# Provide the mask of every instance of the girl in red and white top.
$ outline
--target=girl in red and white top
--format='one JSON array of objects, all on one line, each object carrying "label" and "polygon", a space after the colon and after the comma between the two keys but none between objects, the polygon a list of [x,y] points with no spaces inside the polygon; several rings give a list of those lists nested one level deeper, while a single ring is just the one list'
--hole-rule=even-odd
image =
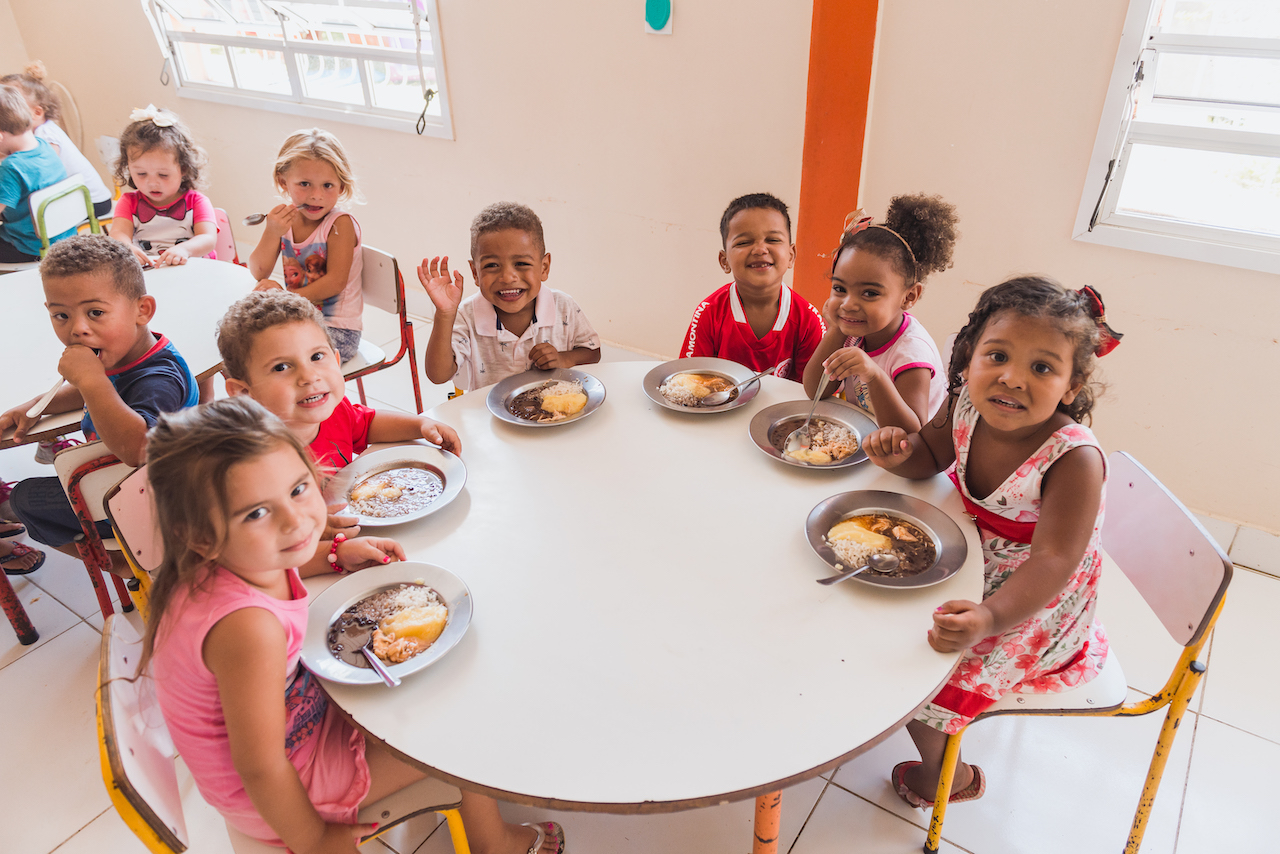
[{"label": "girl in red and white top", "polygon": [[921,429],[945,402],[947,383],[937,346],[918,320],[907,312],[922,296],[924,280],[929,273],[949,269],[956,237],[954,207],[938,197],[921,194],[895,197],[891,201],[883,224],[877,224],[862,209],[849,214],[831,269],[831,294],[821,310],[828,329],[803,375],[807,394],[814,395],[824,370],[830,379],[843,382],[843,386],[829,386],[830,392],[843,391],[844,398],[872,412],[880,427],[897,426],[909,432]]}]

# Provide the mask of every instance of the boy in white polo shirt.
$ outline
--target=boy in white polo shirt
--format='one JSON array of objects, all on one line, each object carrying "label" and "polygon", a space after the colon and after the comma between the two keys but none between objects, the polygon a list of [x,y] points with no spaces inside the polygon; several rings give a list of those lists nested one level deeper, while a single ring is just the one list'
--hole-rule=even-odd
[{"label": "boy in white polo shirt", "polygon": [[447,256],[422,261],[417,274],[437,310],[425,355],[425,374],[436,385],[452,379],[457,389],[464,392],[492,384],[532,368],[547,370],[597,363],[600,359],[600,339],[572,296],[543,285],[549,276],[551,256],[546,252],[542,224],[531,208],[504,201],[485,208],[472,222],[470,269],[480,291],[462,300],[463,278],[460,272],[450,276]]}]

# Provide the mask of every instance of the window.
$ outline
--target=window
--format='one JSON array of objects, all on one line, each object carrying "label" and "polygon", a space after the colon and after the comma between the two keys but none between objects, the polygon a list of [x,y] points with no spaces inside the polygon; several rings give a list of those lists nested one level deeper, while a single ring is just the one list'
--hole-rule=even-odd
[{"label": "window", "polygon": [[1132,0],[1076,223],[1076,239],[1271,272],[1280,272],[1280,4],[1274,0]]},{"label": "window", "polygon": [[163,52],[175,74],[179,95],[331,120],[340,120],[452,139],[435,0],[161,0],[141,0]]}]

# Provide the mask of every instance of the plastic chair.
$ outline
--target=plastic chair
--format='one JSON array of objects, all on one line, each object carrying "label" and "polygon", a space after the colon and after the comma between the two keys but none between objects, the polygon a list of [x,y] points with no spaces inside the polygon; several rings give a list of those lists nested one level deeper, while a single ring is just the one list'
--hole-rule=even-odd
[{"label": "plastic chair", "polygon": [[[87,221],[92,232],[96,234],[103,233],[94,212],[89,190],[81,176],[75,175],[30,194],[28,201],[35,230],[41,241],[40,258],[44,256],[49,249],[51,237],[56,237],[66,231],[75,229]],[[39,261],[0,264],[0,272],[11,272],[38,267]]]},{"label": "plastic chair", "polygon": [[147,466],[143,465],[121,480],[107,491],[104,501],[106,514],[116,535],[116,540],[138,583],[138,589],[131,591],[133,601],[145,621],[149,615],[149,592],[153,574],[159,567],[163,558],[163,542],[156,520],[155,509],[147,474]]},{"label": "plastic chair", "polygon": [[114,538],[104,540],[99,536],[95,523],[107,519],[104,502],[107,491],[133,469],[125,465],[98,440],[63,449],[55,456],[54,467],[80,523],[82,532],[76,540],[76,546],[94,587],[104,619],[115,612],[102,578],[104,573],[112,579],[124,612],[132,611],[133,607],[125,581],[111,573],[112,562],[107,550],[119,551],[120,546]]},{"label": "plastic chair", "polygon": [[382,349],[365,339],[360,342],[358,354],[343,365],[344,379],[356,379],[361,402],[366,403],[362,377],[396,365],[407,356],[411,375],[417,412],[421,414],[423,410],[419,376],[416,364],[416,348],[412,323],[408,318],[403,279],[394,256],[366,245],[362,247],[363,272],[362,277],[363,297],[366,305],[399,317],[400,349],[389,361]]},{"label": "plastic chair", "polygon": [[[156,700],[150,675],[134,678],[142,650],[142,641],[129,621],[113,615],[106,619],[100,653],[96,707],[101,770],[111,801],[125,823],[153,854],[179,854],[188,848],[189,841],[175,765],[176,752]],[[371,839],[412,817],[428,811],[443,813],[447,820],[456,853],[470,854],[458,806],[462,795],[457,788],[428,777],[361,810],[357,819],[362,823],[379,822],[378,832],[364,839]],[[245,836],[227,825],[232,848],[238,854],[279,854],[281,850]]]},{"label": "plastic chair", "polygon": [[217,259],[243,266],[240,261],[237,250],[228,215],[224,209],[214,208],[217,227],[216,243],[215,248]]},{"label": "plastic chair", "polygon": [[[1072,690],[1054,694],[1008,694],[973,722],[1002,714],[1115,717],[1138,717],[1168,707],[1125,848],[1126,854],[1138,853],[1178,726],[1207,667],[1197,659],[1219,615],[1233,570],[1230,560],[1189,511],[1155,477],[1127,453],[1111,454],[1102,544],[1107,553],[1130,580],[1170,634],[1184,649],[1163,688],[1152,697],[1126,704],[1126,682],[1113,650],[1098,677]],[[936,854],[963,735],[964,729],[948,738],[924,852]]]}]

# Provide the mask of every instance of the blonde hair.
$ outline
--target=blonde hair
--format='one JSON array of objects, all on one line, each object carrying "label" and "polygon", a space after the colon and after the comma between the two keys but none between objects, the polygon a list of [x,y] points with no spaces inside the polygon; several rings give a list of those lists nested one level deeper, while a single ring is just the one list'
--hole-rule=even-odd
[{"label": "blonde hair", "polygon": [[339,201],[363,202],[356,187],[356,178],[341,144],[334,134],[322,129],[313,128],[308,130],[299,130],[289,136],[281,147],[273,171],[273,179],[278,189],[283,191],[286,185],[284,176],[298,160],[311,160],[326,163],[334,170],[341,185]]},{"label": "blonde hair", "polygon": [[128,161],[155,149],[161,149],[172,154],[182,173],[182,190],[198,190],[206,185],[201,173],[207,166],[207,156],[203,149],[195,142],[187,128],[174,113],[166,109],[160,109],[157,113],[170,122],[166,126],[158,125],[150,117],[131,122],[122,133],[119,142],[120,155],[115,165],[113,178],[118,185],[137,189],[129,173]]},{"label": "blonde hair", "polygon": [[22,134],[29,130],[33,120],[30,108],[24,95],[18,88],[8,85],[0,85],[0,131],[12,135]]},{"label": "blonde hair", "polygon": [[57,96],[46,84],[47,72],[43,63],[38,59],[24,67],[23,72],[10,74],[0,77],[0,83],[13,86],[25,93],[29,102],[33,102],[43,110],[45,120],[59,121],[61,117],[61,105]]}]

